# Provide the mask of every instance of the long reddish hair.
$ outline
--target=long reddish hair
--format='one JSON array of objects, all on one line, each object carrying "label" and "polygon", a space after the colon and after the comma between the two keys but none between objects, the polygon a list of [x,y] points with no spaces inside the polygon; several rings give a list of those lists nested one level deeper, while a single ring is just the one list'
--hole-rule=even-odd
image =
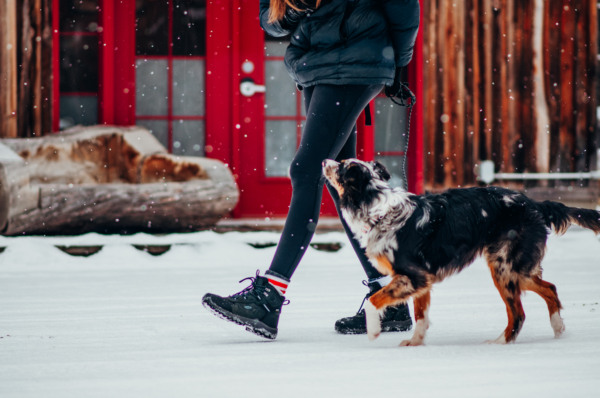
[{"label": "long reddish hair", "polygon": [[[269,23],[273,23],[282,19],[285,15],[286,10],[288,6],[293,9],[297,11],[302,11],[294,2],[293,0],[270,0],[269,20],[268,21]],[[316,5],[315,9],[319,7],[322,0],[316,0]],[[301,2],[307,4],[302,0],[300,0]]]}]

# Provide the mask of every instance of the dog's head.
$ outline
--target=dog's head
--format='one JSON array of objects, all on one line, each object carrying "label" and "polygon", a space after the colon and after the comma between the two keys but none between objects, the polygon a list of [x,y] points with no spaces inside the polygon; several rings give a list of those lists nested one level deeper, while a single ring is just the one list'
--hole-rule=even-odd
[{"label": "dog's head", "polygon": [[332,160],[325,160],[323,163],[323,174],[336,190],[343,204],[350,204],[355,207],[359,207],[364,204],[368,204],[382,189],[390,187],[387,183],[391,176],[385,167],[378,161],[370,162],[366,162],[355,159],[348,159],[339,163]]}]

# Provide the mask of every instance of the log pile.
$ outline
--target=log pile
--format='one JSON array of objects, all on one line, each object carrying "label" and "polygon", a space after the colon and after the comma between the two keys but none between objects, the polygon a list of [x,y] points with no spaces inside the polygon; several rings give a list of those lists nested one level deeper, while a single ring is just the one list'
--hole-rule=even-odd
[{"label": "log pile", "polygon": [[221,162],[213,159],[170,155],[162,145],[145,129],[136,127],[128,128],[99,126],[88,128],[76,127],[64,133],[31,139],[6,139],[0,141],[23,158],[23,163],[5,163],[0,170],[0,233],[7,235],[50,234],[73,235],[87,232],[116,233],[150,232],[155,233],[194,231],[213,225],[225,214],[231,211],[238,202],[239,193],[230,170]]}]

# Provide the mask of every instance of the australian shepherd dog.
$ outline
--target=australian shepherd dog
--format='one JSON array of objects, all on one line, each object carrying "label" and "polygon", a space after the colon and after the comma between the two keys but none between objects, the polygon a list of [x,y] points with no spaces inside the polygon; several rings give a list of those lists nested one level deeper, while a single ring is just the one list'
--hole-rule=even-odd
[{"label": "australian shepherd dog", "polygon": [[547,303],[551,326],[557,338],[566,329],[559,313],[562,307],[554,285],[542,279],[541,262],[545,254],[547,238],[552,228],[559,234],[563,234],[572,223],[590,229],[596,233],[600,233],[600,213],[593,210],[572,208],[553,201],[537,202],[518,192],[497,187],[452,189],[440,194],[415,195],[388,185],[390,175],[382,164],[350,159],[339,163],[329,159],[323,162],[323,174],[339,194],[341,214],[375,268],[382,274],[391,276],[390,283],[370,297],[365,307],[368,337],[372,340],[378,337],[381,331],[380,318],[386,307],[403,303],[412,297],[414,302],[415,330],[411,339],[402,342],[401,346],[422,346],[429,323],[428,315],[431,286],[464,269],[480,255],[486,259],[493,280],[507,308],[508,325],[502,334],[490,343],[504,344],[514,342],[522,328],[525,316],[521,302],[521,292],[532,291],[540,295]]}]

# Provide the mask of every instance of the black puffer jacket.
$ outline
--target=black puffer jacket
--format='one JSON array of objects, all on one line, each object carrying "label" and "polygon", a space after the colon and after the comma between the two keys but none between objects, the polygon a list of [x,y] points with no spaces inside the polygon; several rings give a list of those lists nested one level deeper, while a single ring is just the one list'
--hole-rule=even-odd
[{"label": "black puffer jacket", "polygon": [[384,84],[389,85],[393,84],[395,67],[407,66],[412,57],[414,45],[419,25],[419,15],[420,9],[418,0],[324,0],[318,9],[299,12],[289,8],[284,19],[271,24],[268,21],[270,0],[260,0],[260,26],[271,36],[280,37],[292,33],[291,42],[286,52],[285,61],[288,71],[294,80],[302,86],[310,86],[318,84]]}]

